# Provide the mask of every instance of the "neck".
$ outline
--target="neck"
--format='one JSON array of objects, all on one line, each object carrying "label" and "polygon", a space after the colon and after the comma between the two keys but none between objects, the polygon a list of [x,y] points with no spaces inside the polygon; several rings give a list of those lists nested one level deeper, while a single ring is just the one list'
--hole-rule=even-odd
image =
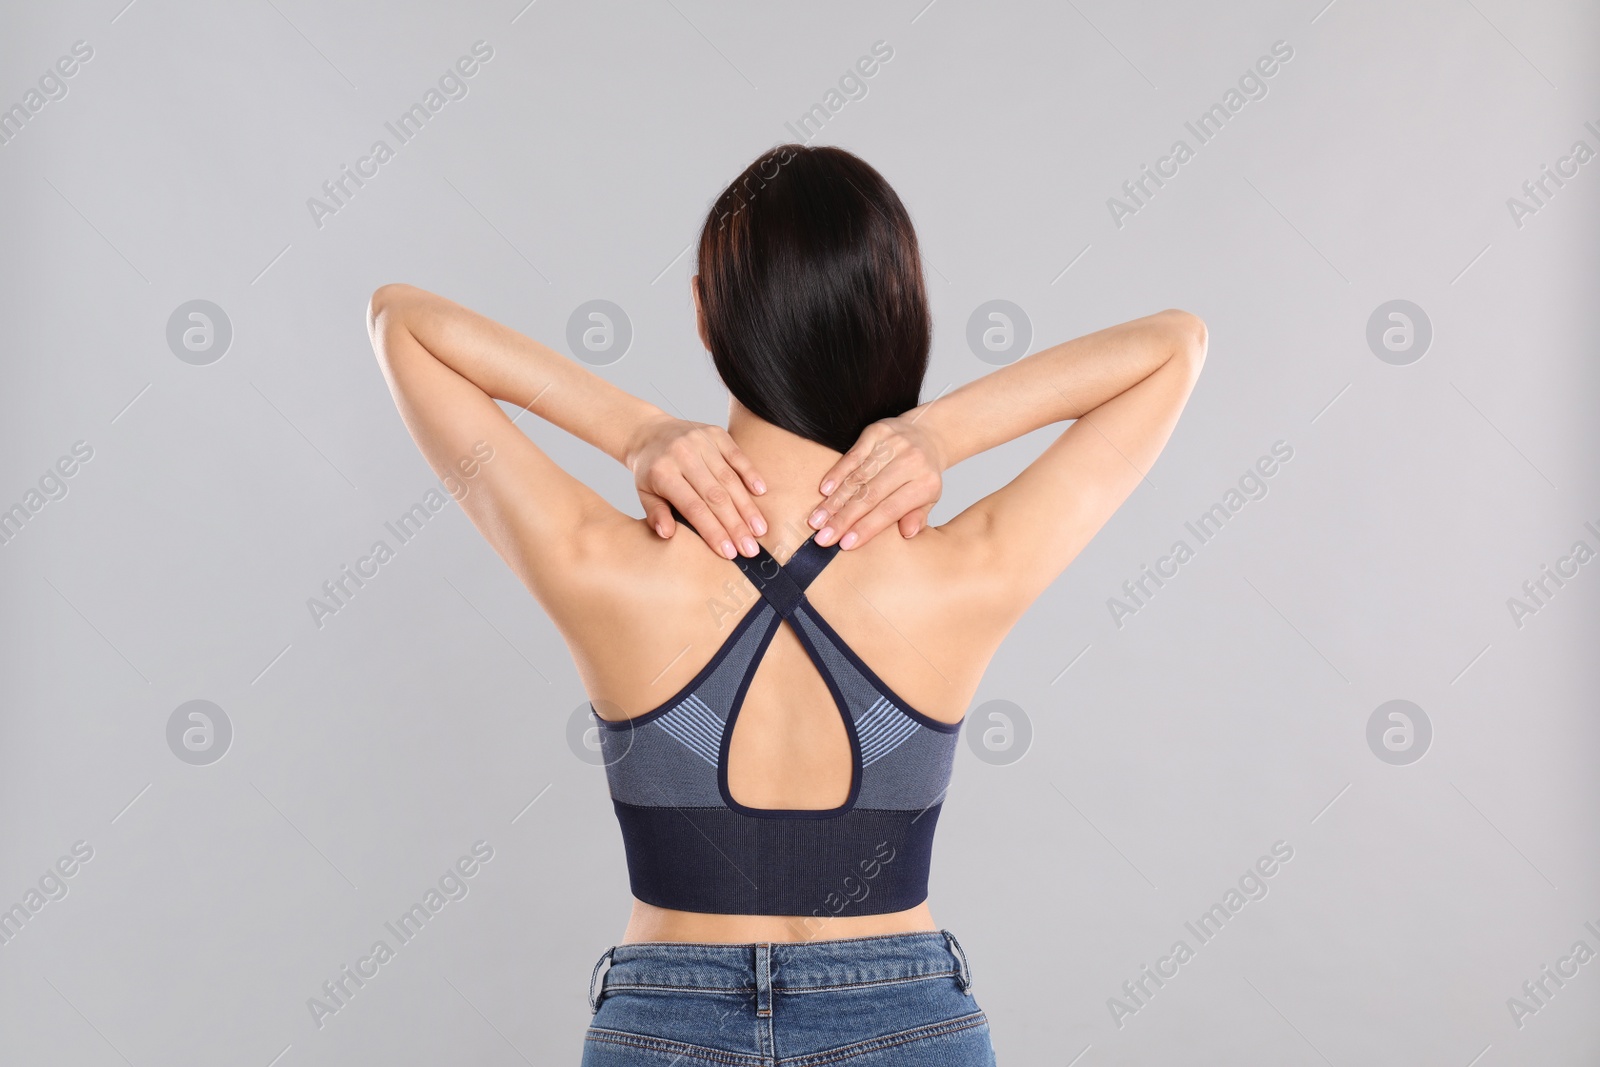
[{"label": "neck", "polygon": [[[768,534],[757,539],[781,560],[814,531],[806,521],[823,499],[818,488],[823,476],[840,456],[840,452],[779,427],[753,414],[736,400],[730,400],[728,434],[752,462],[766,487],[766,493],[752,497],[769,524]],[[781,554],[775,546],[785,546]]]}]

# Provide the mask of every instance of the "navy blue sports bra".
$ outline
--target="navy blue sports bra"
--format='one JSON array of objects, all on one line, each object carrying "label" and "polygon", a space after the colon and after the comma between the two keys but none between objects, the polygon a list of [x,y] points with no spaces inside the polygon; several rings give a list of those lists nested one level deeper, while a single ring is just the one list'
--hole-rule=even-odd
[{"label": "navy blue sports bra", "polygon": [[[634,897],[659,907],[701,913],[827,917],[840,914],[879,914],[905,910],[925,901],[934,830],[950,777],[960,724],[943,723],[912,710],[854,653],[808,601],[803,592],[839,549],[817,545],[812,534],[782,566],[763,547],[755,557],[734,560],[763,598],[745,614],[705,667],[665,705],[631,719],[613,722],[596,716],[613,804],[619,820]],[[832,809],[755,809],[739,804],[729,793],[727,774],[729,744],[746,691],[779,625],[787,620],[832,693],[848,735],[852,764],[851,788],[842,806]]]}]

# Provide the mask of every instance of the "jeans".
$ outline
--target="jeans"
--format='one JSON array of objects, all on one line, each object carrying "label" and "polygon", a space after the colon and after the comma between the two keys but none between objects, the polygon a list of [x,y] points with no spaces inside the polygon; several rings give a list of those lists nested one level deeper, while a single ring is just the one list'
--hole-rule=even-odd
[{"label": "jeans", "polygon": [[[994,1067],[987,1018],[971,995],[971,972],[959,943],[947,930],[792,943],[721,944],[661,942],[621,944],[602,954],[591,977],[590,1002],[594,1015],[586,1037],[581,1067],[819,1067],[838,1063],[858,1067]],[[608,957],[611,964],[597,986],[595,980]]]}]

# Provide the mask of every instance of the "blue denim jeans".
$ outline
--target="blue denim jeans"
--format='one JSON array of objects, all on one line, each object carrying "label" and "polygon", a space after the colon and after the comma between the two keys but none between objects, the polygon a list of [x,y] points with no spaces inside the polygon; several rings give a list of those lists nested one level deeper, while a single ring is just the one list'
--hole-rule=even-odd
[{"label": "blue denim jeans", "polygon": [[603,953],[591,978],[590,1001],[594,1014],[585,1043],[582,1067],[803,1067],[848,1063],[849,1067],[994,1067],[987,1018],[971,995],[971,972],[959,943],[948,930],[792,943],[719,944],[663,942],[621,944]]}]

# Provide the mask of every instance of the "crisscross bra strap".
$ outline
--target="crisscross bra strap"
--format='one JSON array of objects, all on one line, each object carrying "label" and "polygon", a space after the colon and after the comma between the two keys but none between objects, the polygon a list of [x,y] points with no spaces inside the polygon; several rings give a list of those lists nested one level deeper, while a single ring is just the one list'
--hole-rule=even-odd
[{"label": "crisscross bra strap", "polygon": [[[736,555],[733,561],[750,580],[761,594],[784,619],[790,618],[802,600],[804,591],[840,550],[837,542],[830,546],[817,545],[814,532],[792,555],[786,564],[781,564],[763,547],[758,544],[758,555],[752,558]],[[669,503],[675,519],[690,529],[695,528]]]}]

